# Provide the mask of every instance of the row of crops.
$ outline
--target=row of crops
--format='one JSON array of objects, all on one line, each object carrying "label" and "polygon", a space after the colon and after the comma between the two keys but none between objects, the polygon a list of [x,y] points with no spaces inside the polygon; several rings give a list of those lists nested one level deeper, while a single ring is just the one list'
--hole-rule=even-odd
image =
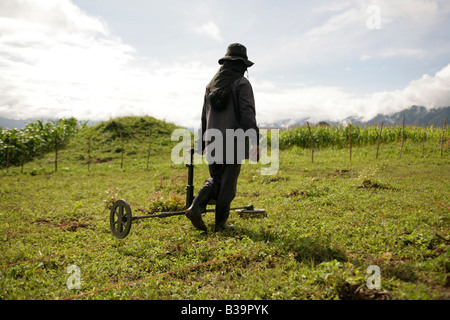
[{"label": "row of crops", "polygon": [[397,142],[402,140],[406,141],[421,142],[428,140],[440,141],[444,133],[447,137],[448,135],[442,128],[430,126],[431,127],[408,126],[404,127],[400,126],[389,126],[385,127],[369,126],[364,127],[352,125],[342,126],[301,126],[294,128],[280,131],[279,140],[279,146],[281,150],[295,146],[303,148],[311,148],[311,139],[315,148],[335,147],[342,148],[348,146],[350,142],[356,146],[373,145],[377,143],[388,143]]},{"label": "row of crops", "polygon": [[[309,126],[305,125],[285,130],[280,130],[279,137],[279,149],[285,149],[295,146],[303,148],[311,148],[311,143],[316,148],[324,148],[328,147],[343,148],[347,147],[350,143],[355,146],[373,145],[377,143],[389,143],[401,141],[411,141],[415,142],[434,141],[441,143],[449,134],[447,126],[443,127],[397,126],[387,126],[383,127],[373,126],[338,125],[333,126],[325,125]],[[6,129],[0,130],[0,167],[7,167],[15,165],[22,165],[28,161],[47,152],[54,151],[64,146],[70,138],[87,124],[72,118],[46,122],[39,120],[28,124],[24,129]],[[169,133],[166,139],[170,139]]]},{"label": "row of crops", "polygon": [[27,124],[24,129],[0,129],[0,167],[8,167],[14,165],[21,165],[37,156],[41,156],[47,152],[54,151],[64,146],[71,137],[82,128],[85,124],[72,117],[73,118],[55,120],[46,122],[39,120]]}]

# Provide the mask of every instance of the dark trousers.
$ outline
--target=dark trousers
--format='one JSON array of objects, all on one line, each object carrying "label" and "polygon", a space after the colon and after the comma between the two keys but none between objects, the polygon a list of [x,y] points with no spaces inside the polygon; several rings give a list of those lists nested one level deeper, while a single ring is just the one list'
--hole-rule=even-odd
[{"label": "dark trousers", "polygon": [[209,165],[209,170],[211,178],[206,180],[205,185],[213,189],[213,199],[216,200],[216,206],[229,206],[236,195],[236,190],[237,182],[240,172],[241,164],[218,164],[214,163]]}]

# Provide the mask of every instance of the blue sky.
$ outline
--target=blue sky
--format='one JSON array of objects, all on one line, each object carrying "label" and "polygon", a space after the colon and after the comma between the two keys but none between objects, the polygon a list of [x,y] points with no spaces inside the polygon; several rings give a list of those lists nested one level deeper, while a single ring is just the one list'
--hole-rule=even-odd
[{"label": "blue sky", "polygon": [[229,43],[239,42],[247,46],[249,58],[256,64],[249,69],[249,77],[254,89],[258,122],[263,125],[278,121],[308,119],[312,122],[323,120],[337,121],[353,115],[368,119],[379,113],[396,112],[415,104],[430,107],[450,106],[450,35],[448,28],[450,1],[433,0],[273,1],[185,1],[113,0],[3,0],[0,4],[0,116],[14,118],[74,116],[81,119],[100,120],[127,115],[149,115],[185,126],[198,126],[205,87],[218,68],[217,60],[222,57]]}]

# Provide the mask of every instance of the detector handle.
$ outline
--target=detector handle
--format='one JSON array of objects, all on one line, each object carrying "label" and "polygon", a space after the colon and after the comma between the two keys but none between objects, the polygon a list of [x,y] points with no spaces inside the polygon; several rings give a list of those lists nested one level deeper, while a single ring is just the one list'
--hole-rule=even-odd
[{"label": "detector handle", "polygon": [[193,182],[194,168],[193,159],[194,153],[194,149],[190,149],[190,163],[185,165],[188,169],[188,180],[186,188],[186,208],[190,207],[193,201],[194,195],[194,187]]}]

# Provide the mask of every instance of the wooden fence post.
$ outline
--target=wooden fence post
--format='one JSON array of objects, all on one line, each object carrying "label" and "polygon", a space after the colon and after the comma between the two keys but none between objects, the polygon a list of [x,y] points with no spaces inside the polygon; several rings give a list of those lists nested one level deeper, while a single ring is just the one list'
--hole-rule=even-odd
[{"label": "wooden fence post", "polygon": [[384,122],[383,120],[382,123],[380,127],[380,131],[378,136],[377,143],[376,160],[378,157],[379,151],[379,147],[381,138],[382,130]]},{"label": "wooden fence post", "polygon": [[54,136],[55,148],[55,172],[57,172],[58,166],[57,167],[58,159],[58,142],[57,135],[55,132]]},{"label": "wooden fence post", "polygon": [[121,142],[121,169],[123,168],[124,151],[124,141],[122,133],[120,128],[118,125],[117,129],[118,128],[120,136]]},{"label": "wooden fence post", "polygon": [[401,144],[400,157],[401,159],[402,153],[404,142],[404,135],[405,119],[405,113],[403,116],[402,134],[402,139]]},{"label": "wooden fence post", "polygon": [[428,124],[428,121],[427,121],[425,126],[424,128],[424,132],[422,144],[422,158],[424,158],[424,148],[426,137],[426,132]]},{"label": "wooden fence post", "polygon": [[40,144],[40,159],[43,159],[44,155],[44,145],[45,145],[43,141],[41,141]]},{"label": "wooden fence post", "polygon": [[443,152],[444,139],[446,127],[446,123],[445,118],[443,124],[443,129],[441,141],[440,155],[442,158]]},{"label": "wooden fence post", "polygon": [[21,151],[21,173],[23,173],[25,158],[24,160],[25,156],[25,146],[22,140]]},{"label": "wooden fence post", "polygon": [[88,172],[90,172],[90,168],[91,156],[91,138],[89,135],[88,142]]},{"label": "wooden fence post", "polygon": [[314,155],[314,145],[313,138],[311,130],[309,123],[308,121],[307,124],[310,136],[311,142],[311,153],[312,151],[311,158],[311,159],[313,163]]},{"label": "wooden fence post", "polygon": [[349,148],[350,162],[352,159],[352,134],[351,136],[352,129],[352,125],[350,122],[349,127]]},{"label": "wooden fence post", "polygon": [[8,174],[9,170],[9,164],[10,150],[9,146],[8,142],[9,144],[9,139],[8,139],[6,150],[6,171]]},{"label": "wooden fence post", "polygon": [[150,155],[151,149],[151,131],[149,131],[149,141],[148,150],[147,157],[146,170],[148,170],[149,166]]}]

